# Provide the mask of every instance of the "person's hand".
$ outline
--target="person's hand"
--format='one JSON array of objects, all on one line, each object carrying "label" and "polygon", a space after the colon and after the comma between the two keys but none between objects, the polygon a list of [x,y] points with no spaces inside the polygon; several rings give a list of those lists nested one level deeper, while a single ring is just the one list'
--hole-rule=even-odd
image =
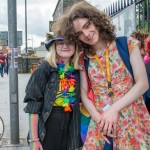
[{"label": "person's hand", "polygon": [[[106,142],[109,144],[111,144],[107,136],[102,133],[101,133],[104,140]],[[112,136],[110,137],[115,137],[111,134]],[[99,124],[96,125],[99,127]]]},{"label": "person's hand", "polygon": [[[95,118],[95,121],[99,129],[99,123],[101,120],[102,115],[99,113],[94,117],[92,118]],[[104,140],[105,141],[109,144],[111,144],[109,140],[106,135],[105,135],[102,133],[101,133]],[[111,134],[110,133],[109,137],[114,137],[112,138],[117,137],[115,135]]]},{"label": "person's hand", "polygon": [[40,142],[41,141],[38,141],[30,143],[30,150],[43,150],[43,148]]},{"label": "person's hand", "polygon": [[115,108],[111,107],[109,109],[104,112],[101,116],[101,118],[99,122],[99,127],[100,131],[104,134],[102,135],[106,135],[110,137],[115,138],[116,136],[116,132],[117,124],[119,116],[119,113]]},{"label": "person's hand", "polygon": [[96,124],[100,122],[101,118],[101,115],[98,111],[95,115],[94,113],[94,116],[91,116],[93,120],[94,120]]}]

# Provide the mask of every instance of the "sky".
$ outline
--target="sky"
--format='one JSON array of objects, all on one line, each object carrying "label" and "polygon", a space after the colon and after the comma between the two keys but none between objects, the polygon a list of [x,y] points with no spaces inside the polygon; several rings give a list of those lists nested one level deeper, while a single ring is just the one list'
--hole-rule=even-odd
[{"label": "sky", "polygon": [[[45,36],[48,31],[49,33],[49,21],[52,20],[53,20],[52,15],[55,9],[58,0],[26,0],[27,2],[27,36],[29,40],[28,41],[28,47],[32,47],[33,46],[34,48],[40,46],[40,42],[45,40]],[[17,6],[17,30],[23,32],[23,43],[22,50],[25,46],[25,0],[16,0]],[[8,31],[8,17],[7,12],[8,14],[7,7],[7,1],[9,0],[0,0],[0,31]],[[87,0],[88,2],[102,10],[114,1],[117,1],[115,0]]]}]

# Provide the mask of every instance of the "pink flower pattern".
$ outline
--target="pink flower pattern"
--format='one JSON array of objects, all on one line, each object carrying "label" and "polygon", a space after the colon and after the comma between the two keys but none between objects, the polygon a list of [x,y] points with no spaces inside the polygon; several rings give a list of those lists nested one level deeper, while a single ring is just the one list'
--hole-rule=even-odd
[{"label": "pink flower pattern", "polygon": [[[89,74],[90,79],[92,83],[93,90],[95,95],[95,105],[98,111],[102,113],[102,109],[108,102],[111,106],[111,104],[118,100],[124,95],[133,87],[134,83],[132,77],[122,61],[118,52],[115,41],[113,42],[109,48],[110,64],[111,75],[112,85],[112,89],[114,93],[113,97],[111,99],[108,95],[107,85],[107,81],[106,77],[102,72],[96,60],[92,57],[90,57]],[[114,146],[113,150],[141,150],[141,146],[144,146],[150,148],[150,116],[145,105],[144,101],[142,97],[139,97],[134,103],[127,107],[123,109],[120,113],[117,130],[117,136],[118,137],[113,140]],[[83,147],[83,150],[103,150],[103,147],[105,142],[101,134],[97,128],[95,122],[91,119],[90,125],[89,125],[87,137],[85,143]],[[138,41],[132,38],[128,38],[128,42],[129,52],[131,53],[137,42]],[[99,57],[101,61],[104,68],[106,68],[105,61],[105,53],[102,53]]]}]

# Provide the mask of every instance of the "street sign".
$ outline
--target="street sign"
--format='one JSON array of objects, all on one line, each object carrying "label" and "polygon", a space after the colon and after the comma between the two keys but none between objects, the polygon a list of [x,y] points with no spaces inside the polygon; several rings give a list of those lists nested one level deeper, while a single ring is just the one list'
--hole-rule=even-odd
[{"label": "street sign", "polygon": [[[8,31],[0,31],[0,46],[8,46]],[[18,46],[22,46],[22,31],[17,31],[17,44]]]}]

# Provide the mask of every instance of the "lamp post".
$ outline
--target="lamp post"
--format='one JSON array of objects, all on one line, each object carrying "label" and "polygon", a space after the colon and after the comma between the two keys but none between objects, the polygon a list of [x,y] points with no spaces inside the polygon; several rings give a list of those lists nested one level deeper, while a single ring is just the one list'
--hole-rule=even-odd
[{"label": "lamp post", "polygon": [[26,72],[28,72],[28,51],[27,47],[28,49],[27,42],[27,4],[26,0],[25,1],[25,49],[26,57],[25,55],[26,59],[25,63],[26,62],[25,64],[26,66]]},{"label": "lamp post", "polygon": [[11,50],[11,65],[9,75],[9,86],[10,104],[10,128],[11,140],[11,144],[19,144],[19,113],[18,96],[18,64],[17,60],[18,56],[17,41],[17,21],[16,10],[17,6],[16,4],[16,0],[8,0],[8,45]]},{"label": "lamp post", "polygon": [[33,38],[29,39],[27,39],[32,41],[32,51],[33,49]]}]

